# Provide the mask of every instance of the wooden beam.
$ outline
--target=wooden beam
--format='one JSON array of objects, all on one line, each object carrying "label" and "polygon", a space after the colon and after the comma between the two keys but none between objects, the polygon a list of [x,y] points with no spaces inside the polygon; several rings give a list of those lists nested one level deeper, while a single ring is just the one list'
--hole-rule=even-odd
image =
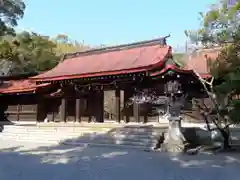
[{"label": "wooden beam", "polygon": [[144,114],[144,122],[142,123],[147,123],[148,122],[148,118],[147,114]]},{"label": "wooden beam", "polygon": [[125,89],[124,92],[124,120],[126,123],[130,122],[130,112],[131,108],[129,107],[127,103],[128,103],[130,96],[131,98],[132,93],[130,89]]},{"label": "wooden beam", "polygon": [[81,122],[81,99],[79,98],[76,99],[75,114],[75,122]]},{"label": "wooden beam", "polygon": [[60,111],[60,120],[66,122],[67,120],[67,100],[64,96],[61,100]]},{"label": "wooden beam", "polygon": [[104,91],[100,91],[96,92],[96,105],[95,103],[96,108],[95,113],[96,113],[95,118],[96,116],[96,122],[101,123],[105,122],[104,121]]},{"label": "wooden beam", "polygon": [[120,123],[121,119],[120,104],[120,89],[116,89],[115,92],[115,109],[116,107],[115,111],[117,112],[115,112],[116,116],[116,121]]},{"label": "wooden beam", "polygon": [[52,109],[51,116],[51,117],[50,121],[53,122],[54,122],[55,117],[55,113]]},{"label": "wooden beam", "polygon": [[17,121],[21,120],[20,119],[20,108],[21,110],[20,105],[19,103],[17,106]]},{"label": "wooden beam", "polygon": [[[44,98],[38,97],[37,110],[37,116],[36,114],[37,118],[37,122],[43,122],[45,117],[46,117],[45,109],[44,106],[45,108],[45,103]],[[20,106],[20,113],[22,110],[22,106]]]},{"label": "wooden beam", "polygon": [[133,105],[133,113],[135,121],[136,122],[140,123],[138,122],[140,122],[139,109],[139,104],[135,103]]}]

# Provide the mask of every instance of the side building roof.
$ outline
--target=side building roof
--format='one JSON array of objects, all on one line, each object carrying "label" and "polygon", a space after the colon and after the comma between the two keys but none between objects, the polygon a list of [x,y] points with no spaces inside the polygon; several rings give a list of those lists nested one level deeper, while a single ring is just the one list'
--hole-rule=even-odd
[{"label": "side building roof", "polygon": [[21,93],[31,93],[35,92],[38,88],[45,87],[51,84],[47,83],[45,83],[37,85],[36,83],[29,80],[30,79],[25,79],[23,80],[17,80],[3,81],[0,87],[0,94],[4,94]]},{"label": "side building roof", "polygon": [[221,48],[217,47],[218,48],[205,49],[201,49],[194,52],[189,55],[186,63],[185,64],[185,69],[189,69],[190,70],[192,69],[198,73],[203,77],[209,77],[210,75],[210,70],[208,64],[209,64],[208,61],[215,61],[218,56],[221,50]]}]

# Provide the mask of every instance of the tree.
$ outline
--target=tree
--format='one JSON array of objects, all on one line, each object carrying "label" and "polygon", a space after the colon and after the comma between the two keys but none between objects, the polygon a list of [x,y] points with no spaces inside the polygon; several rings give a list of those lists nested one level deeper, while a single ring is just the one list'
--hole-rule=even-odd
[{"label": "tree", "polygon": [[174,61],[181,67],[183,67],[185,63],[186,54],[184,53],[174,53],[173,56]]},{"label": "tree", "polygon": [[0,3],[0,15],[1,13],[0,20],[0,36],[3,36],[7,34],[14,34],[15,30],[14,32],[13,26],[14,28],[17,24],[17,20],[21,19],[22,18],[24,14],[25,6],[24,2],[21,0],[1,0]]},{"label": "tree", "polygon": [[[198,76],[214,106],[211,108],[207,107],[204,103],[196,102],[208,126],[208,130],[218,130],[222,136],[223,140],[223,148],[227,149],[230,147],[229,142],[230,133],[229,126],[232,124],[236,124],[240,122],[240,116],[238,112],[240,111],[240,102],[238,96],[240,93],[240,61],[239,57],[240,45],[240,19],[239,15],[240,5],[240,1],[238,1],[234,4],[228,4],[228,1],[224,0],[212,6],[212,8],[206,13],[200,13],[201,17],[202,27],[196,31],[185,31],[186,35],[190,38],[192,42],[205,47],[221,46],[222,48],[217,59],[210,64],[212,79],[210,82],[203,79],[196,73]],[[214,124],[216,128],[212,129],[209,125],[210,121]]]},{"label": "tree", "polygon": [[84,51],[89,49],[91,48],[83,43],[79,43],[78,41],[72,40],[66,35],[62,34],[58,34],[57,37],[53,39],[53,41],[56,45],[55,52],[56,50],[56,54],[60,56],[60,55],[68,53],[71,53]]},{"label": "tree", "polygon": [[6,68],[2,70],[7,74],[26,72],[33,72],[44,71],[52,68],[58,63],[59,59],[55,52],[56,44],[49,39],[49,37],[40,35],[35,33],[30,33],[25,31],[25,32],[20,33],[15,36],[6,36],[1,38],[0,43],[0,55],[1,63],[6,64]]}]

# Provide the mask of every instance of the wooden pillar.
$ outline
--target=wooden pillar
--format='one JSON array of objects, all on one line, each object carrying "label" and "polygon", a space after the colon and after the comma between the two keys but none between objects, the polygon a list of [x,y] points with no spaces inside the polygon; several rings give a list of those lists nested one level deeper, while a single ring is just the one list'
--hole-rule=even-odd
[{"label": "wooden pillar", "polygon": [[140,116],[142,112],[143,114],[143,123],[147,123],[148,121],[148,113],[150,109],[148,104],[142,104],[143,108],[139,108],[141,109]]},{"label": "wooden pillar", "polygon": [[60,120],[66,122],[67,120],[67,100],[64,96],[61,100],[60,111]]},{"label": "wooden pillar", "polygon": [[129,107],[127,103],[128,103],[129,99],[131,96],[131,91],[129,89],[125,89],[124,92],[124,120],[126,123],[130,122],[130,112],[131,108]]},{"label": "wooden pillar", "polygon": [[89,95],[87,99],[87,109],[88,119],[88,123],[92,122],[92,116],[95,114],[93,113],[95,108],[93,106],[95,102],[96,99],[95,98],[93,91],[91,91],[90,90]]},{"label": "wooden pillar", "polygon": [[81,99],[79,98],[76,99],[75,114],[75,122],[81,122]]},{"label": "wooden pillar", "polygon": [[45,108],[45,110],[47,114],[47,122],[54,122],[54,103],[55,105],[54,99],[45,99],[45,103],[50,107]]},{"label": "wooden pillar", "polygon": [[20,105],[18,103],[17,108],[17,121],[21,120],[20,119]]},{"label": "wooden pillar", "polygon": [[116,117],[116,121],[120,123],[121,119],[120,104],[120,98],[121,100],[120,95],[120,89],[116,89],[115,92],[115,109],[116,107],[115,111]]},{"label": "wooden pillar", "polygon": [[101,123],[105,122],[104,121],[104,91],[98,91],[100,92],[96,92],[96,101],[95,105],[96,109],[95,110],[95,114],[96,122]]},{"label": "wooden pillar", "polygon": [[135,121],[136,122],[140,122],[139,109],[139,104],[135,103],[133,105],[133,113]]},{"label": "wooden pillar", "polygon": [[[36,117],[37,121],[38,122],[44,122],[45,116],[46,118],[45,107],[45,103],[43,98],[38,98],[37,110],[36,114],[37,118]],[[19,108],[20,112],[21,110],[21,105]]]},{"label": "wooden pillar", "polygon": [[142,122],[147,123],[148,122],[148,118],[147,114],[144,114],[144,121]]},{"label": "wooden pillar", "polygon": [[54,110],[52,110],[51,115],[50,121],[53,122],[54,122],[55,116]]}]

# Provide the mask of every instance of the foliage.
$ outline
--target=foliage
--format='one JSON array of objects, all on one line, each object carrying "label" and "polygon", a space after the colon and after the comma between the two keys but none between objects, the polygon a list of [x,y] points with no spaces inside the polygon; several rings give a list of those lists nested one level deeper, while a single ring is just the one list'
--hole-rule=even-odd
[{"label": "foliage", "polygon": [[0,3],[0,15],[1,13],[0,20],[0,36],[2,36],[8,34],[14,34],[14,31],[13,26],[14,28],[17,24],[17,20],[18,20],[22,18],[24,14],[25,6],[24,2],[21,0],[1,0]]},{"label": "foliage", "polygon": [[[240,38],[237,36],[233,36],[233,42],[229,45],[223,48],[223,49],[217,59],[213,64],[212,68],[211,69],[212,73],[216,78],[221,79],[220,83],[216,84],[214,88],[214,90],[218,96],[218,97],[222,97],[227,96],[228,100],[228,102],[224,108],[228,109],[224,115],[229,115],[230,119],[229,120],[233,123],[239,123],[240,121],[240,117],[239,113],[235,113],[240,110],[240,99],[239,101],[238,96],[240,93],[240,59],[239,55],[240,49]],[[240,32],[239,30],[239,34],[240,36]]]},{"label": "foliage", "polygon": [[215,80],[210,83],[200,78],[201,82],[205,85],[205,89],[208,93],[214,105],[214,109],[209,110],[209,109],[199,107],[204,111],[205,119],[209,119],[211,113],[215,115],[211,119],[221,133],[224,139],[224,147],[229,147],[228,144],[229,132],[227,129],[230,124],[235,124],[240,122],[240,116],[238,112],[240,111],[240,101],[238,97],[240,93],[240,58],[239,54],[240,50],[240,19],[239,15],[240,5],[240,1],[236,1],[236,3],[230,6],[227,0],[223,0],[216,4],[206,13],[200,13],[202,25],[200,29],[196,31],[187,31],[185,32],[192,42],[198,45],[202,45],[205,47],[209,47],[218,46],[222,47],[221,51],[217,58],[211,64],[211,73]]},{"label": "foliage", "polygon": [[[56,44],[51,41],[48,37],[39,35],[40,34],[26,32],[22,32],[14,36],[5,36],[0,39],[0,57],[1,61],[9,61],[11,65],[10,66],[8,71],[11,73],[29,72],[33,72],[42,71],[52,68],[57,64],[59,58],[55,52]],[[5,71],[7,70],[2,70]]]},{"label": "foliage", "polygon": [[238,33],[238,30],[240,23],[239,19],[240,1],[236,0],[236,3],[233,5],[229,5],[229,0],[221,0],[219,3],[212,5],[211,9],[208,12],[204,13],[200,13],[201,27],[199,30],[191,30],[185,31],[185,33],[190,39],[193,43],[199,44],[199,43],[206,47],[206,46],[221,45],[222,45],[227,42],[230,42],[234,39],[232,38],[237,31]]},{"label": "foliage", "polygon": [[51,39],[47,36],[43,36],[39,34],[35,33],[30,33],[25,31],[14,35],[16,36],[7,35],[0,38],[0,60],[1,70],[2,74],[12,74],[24,72],[36,72],[48,70],[56,66],[59,61],[62,54],[83,51],[91,48],[90,47],[80,43],[76,41],[72,41],[66,36],[62,37],[58,37],[54,39]]},{"label": "foliage", "polygon": [[173,58],[176,63],[181,67],[183,67],[185,63],[185,58],[184,60],[185,56],[185,53],[173,53]]},{"label": "foliage", "polygon": [[57,37],[53,39],[53,42],[56,43],[56,49],[55,47],[56,54],[60,56],[60,55],[68,53],[71,53],[84,51],[89,49],[91,48],[83,43],[85,42],[81,43],[77,42],[79,41],[72,40],[66,35],[60,34],[58,35],[57,36]]},{"label": "foliage", "polygon": [[4,0],[0,2],[0,14],[1,12],[0,21],[0,61],[2,74],[16,73],[25,72],[40,71],[48,69],[53,67],[56,63],[57,57],[55,54],[54,49],[56,45],[46,37],[33,33],[23,32],[15,35],[14,27],[17,26],[17,21],[23,17],[25,8],[25,3],[21,0]]}]

